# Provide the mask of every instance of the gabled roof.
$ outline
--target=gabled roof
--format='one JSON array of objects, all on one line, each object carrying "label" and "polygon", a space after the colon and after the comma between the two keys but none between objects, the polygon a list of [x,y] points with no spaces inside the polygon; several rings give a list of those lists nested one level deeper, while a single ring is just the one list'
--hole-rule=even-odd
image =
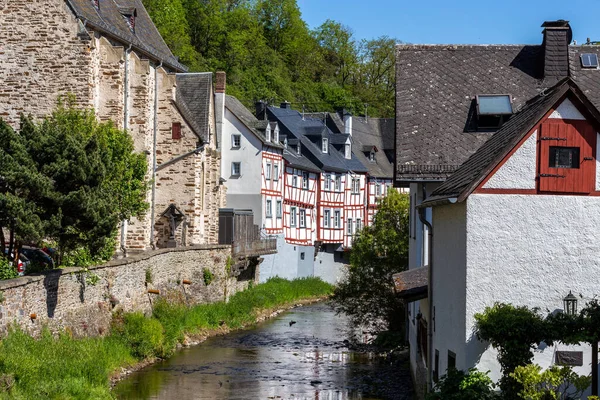
[{"label": "gabled roof", "polygon": [[210,105],[212,93],[212,73],[185,73],[181,74],[176,74],[177,89],[176,90],[176,105],[183,116],[199,138],[204,142],[208,142],[209,128],[209,121]]},{"label": "gabled roof", "polygon": [[[344,172],[349,171],[366,173],[367,170],[353,152],[351,159],[348,160],[344,158],[343,150],[336,149],[335,145],[342,145],[347,139],[349,135],[334,133],[324,124],[323,120],[319,119],[310,118],[305,115],[304,119],[298,111],[288,108],[266,107],[270,118],[276,119],[279,123],[282,133],[287,134],[288,140],[293,137],[297,138],[301,144],[301,152],[313,163],[320,169],[335,172]],[[328,153],[321,152],[321,138],[329,138],[329,149]]]},{"label": "gabled roof", "polygon": [[[376,178],[385,178],[392,179],[394,164],[388,158],[384,150],[394,150],[394,119],[390,118],[373,118],[353,117],[352,127],[353,135],[352,133],[353,146],[360,161],[366,166],[369,171],[369,175]],[[369,160],[366,147],[369,153],[373,147],[377,148],[375,155],[375,163]]]},{"label": "gabled roof", "polygon": [[566,96],[571,96],[586,108],[600,122],[600,113],[571,78],[565,78],[550,89],[533,98],[483,145],[454,173],[434,191],[429,199],[423,203],[424,207],[455,197],[457,201],[463,201],[504,158],[534,127],[550,109]]},{"label": "gabled roof", "polygon": [[[130,44],[137,50],[147,54],[152,58],[163,61],[163,64],[179,72],[187,72],[187,67],[180,63],[172,53],[155,26],[143,5],[141,0],[101,0],[99,11],[95,8],[91,0],[66,0],[78,19],[82,19],[86,25],[125,43]],[[134,9],[136,14],[134,33],[130,29],[128,24],[123,17],[123,12],[131,13]]]},{"label": "gabled roof", "polygon": [[314,164],[305,157],[287,149],[284,148],[283,157],[290,166],[307,171],[312,172],[319,173],[320,169]]},{"label": "gabled roof", "polygon": [[236,98],[230,95],[226,95],[225,103],[225,107],[241,121],[263,144],[278,148],[284,147],[280,144],[272,141],[268,142],[266,139],[265,133],[266,129],[270,122],[266,120],[259,120]]}]

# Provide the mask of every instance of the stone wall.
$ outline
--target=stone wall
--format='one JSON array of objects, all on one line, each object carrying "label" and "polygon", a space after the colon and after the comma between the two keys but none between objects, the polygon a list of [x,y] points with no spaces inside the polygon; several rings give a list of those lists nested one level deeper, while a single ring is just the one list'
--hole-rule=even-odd
[{"label": "stone wall", "polygon": [[[90,268],[88,274],[76,268],[58,269],[41,275],[27,276],[0,282],[0,335],[5,334],[10,325],[15,323],[30,334],[37,335],[45,325],[55,332],[64,328],[76,336],[101,335],[109,330],[112,313],[119,310],[127,312],[140,311],[150,315],[154,301],[162,297],[172,300],[182,300],[191,305],[225,300],[235,293],[248,287],[249,282],[256,281],[255,267],[246,261],[237,264],[230,269],[236,273],[243,272],[237,277],[230,277],[226,265],[231,252],[231,246],[205,245],[185,248],[157,250],[126,259],[112,261],[104,265]],[[205,267],[213,273],[214,279],[209,285],[205,284],[203,274]],[[148,290],[158,290],[161,294],[150,294]],[[98,282],[92,283],[96,276]]]}]

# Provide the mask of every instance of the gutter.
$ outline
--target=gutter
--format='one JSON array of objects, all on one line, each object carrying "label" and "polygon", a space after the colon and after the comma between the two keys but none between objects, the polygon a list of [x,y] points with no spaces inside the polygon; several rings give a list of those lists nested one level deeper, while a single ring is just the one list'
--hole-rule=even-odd
[{"label": "gutter", "polygon": [[[125,51],[124,74],[124,91],[123,106],[124,110],[123,117],[123,130],[128,133],[129,107],[129,55],[132,48],[132,44],[130,44],[128,49]],[[121,223],[121,228],[120,247],[124,257],[127,257],[126,242],[127,224],[127,220],[123,219]],[[88,22],[84,21],[84,26]]]},{"label": "gutter", "polygon": [[154,110],[153,132],[152,169],[152,180],[151,203],[150,214],[151,212],[150,237],[150,245],[152,249],[155,249],[154,238],[155,212],[156,184],[156,172],[157,165],[156,161],[157,147],[157,137],[158,123],[157,119],[158,109],[158,70],[162,67],[163,63],[161,59],[159,66],[158,64],[155,68],[155,74]]}]

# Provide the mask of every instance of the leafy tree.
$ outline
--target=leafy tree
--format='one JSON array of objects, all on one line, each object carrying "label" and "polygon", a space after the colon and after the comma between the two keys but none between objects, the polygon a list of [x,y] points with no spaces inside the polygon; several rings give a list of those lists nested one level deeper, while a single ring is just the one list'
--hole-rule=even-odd
[{"label": "leafy tree", "polygon": [[435,390],[426,397],[427,400],[491,400],[500,398],[494,390],[495,386],[487,374],[474,369],[470,369],[466,372],[452,368],[450,368],[446,375],[442,376],[436,385]]},{"label": "leafy tree", "polygon": [[523,387],[519,394],[520,398],[532,400],[544,400],[549,399],[562,400],[575,399],[580,398],[581,394],[590,386],[591,380],[591,376],[580,376],[573,371],[571,367],[565,366],[562,367],[555,365],[544,371],[539,365],[529,364],[528,365],[516,367],[513,373],[509,374]]},{"label": "leafy tree", "polygon": [[355,324],[372,327],[378,330],[386,329],[401,331],[404,325],[404,310],[402,305],[395,297],[392,275],[407,269],[408,258],[409,199],[406,194],[401,194],[395,190],[390,190],[387,195],[381,199],[372,226],[362,228],[354,240],[347,277],[334,291],[333,300],[337,310],[349,314]]}]

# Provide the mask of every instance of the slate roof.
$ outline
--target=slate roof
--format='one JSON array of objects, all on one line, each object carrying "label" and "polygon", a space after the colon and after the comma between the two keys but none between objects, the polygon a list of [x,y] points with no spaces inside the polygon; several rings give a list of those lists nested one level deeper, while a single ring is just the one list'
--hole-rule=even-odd
[{"label": "slate roof", "polygon": [[281,144],[273,142],[267,142],[266,137],[266,128],[270,121],[263,120],[259,120],[236,98],[230,95],[226,95],[225,103],[225,107],[239,119],[262,143],[273,147],[282,148]]},{"label": "slate roof", "polygon": [[463,201],[491,171],[541,119],[545,114],[569,92],[573,94],[596,118],[600,117],[600,113],[571,78],[564,78],[552,88],[532,99],[484,144],[453,174],[433,192],[431,197],[422,205],[426,206],[447,198],[455,198],[459,201]]},{"label": "slate roof", "polygon": [[185,73],[181,74],[176,74],[177,89],[176,90],[176,105],[180,112],[199,138],[204,142],[208,142],[209,130],[209,120],[210,104],[212,93],[212,73]]},{"label": "slate roof", "polygon": [[511,94],[513,101],[513,108],[518,109],[529,99],[538,94],[544,87],[540,70],[541,46],[514,45],[504,46],[444,45],[398,45],[396,49],[397,107],[396,124],[397,144],[396,148],[397,180],[444,180],[492,135],[487,132],[472,132],[467,125],[468,117],[473,111],[473,99],[476,94]]},{"label": "slate roof", "polygon": [[[353,147],[360,161],[367,167],[370,176],[377,178],[384,178],[393,179],[394,162],[387,157],[385,150],[394,150],[394,119],[388,118],[373,118],[353,117],[352,128],[353,132],[352,137],[353,143]],[[365,148],[369,148],[369,152],[374,145],[377,149],[375,156],[375,162],[371,162],[368,157],[369,154],[365,152]]]},{"label": "slate roof", "polygon": [[[267,113],[270,119],[278,120],[281,133],[287,135],[288,139],[295,138],[299,140],[301,144],[301,153],[319,168],[323,170],[335,172],[342,172],[351,171],[359,173],[369,172],[353,152],[351,159],[345,159],[343,145],[348,137],[348,135],[339,133],[333,133],[324,123],[322,119],[309,118],[305,115],[303,120],[301,113],[295,110],[288,108],[267,107]],[[322,153],[321,148],[321,138],[326,136],[329,140],[329,149],[328,153]]]},{"label": "slate roof", "polygon": [[[473,97],[478,94],[511,94],[516,112],[530,99],[556,83],[555,77],[544,80],[544,53],[542,45],[398,45],[396,49],[397,107],[396,130],[396,181],[430,180],[443,181],[452,173],[492,136],[492,132],[474,132],[469,121],[474,111]],[[596,53],[600,56],[600,46],[584,45],[580,46],[569,46],[569,74],[583,92],[596,107],[600,106],[600,69],[583,69],[579,57],[581,53]],[[564,70],[563,59],[552,59],[552,70]]]},{"label": "slate roof", "polygon": [[[111,36],[118,40],[128,44],[132,44],[135,49],[153,58],[163,61],[164,65],[173,69],[177,72],[184,72],[188,69],[178,61],[164,41],[143,5],[141,0],[100,0],[99,11],[95,8],[91,0],[65,0],[78,18],[82,19],[86,24],[94,29]],[[127,9],[135,9],[137,16],[135,20],[135,32],[131,31],[121,12]]]},{"label": "slate roof", "polygon": [[301,154],[299,155],[291,150],[284,148],[283,157],[290,166],[300,169],[312,172],[319,173],[320,169],[313,163]]}]

